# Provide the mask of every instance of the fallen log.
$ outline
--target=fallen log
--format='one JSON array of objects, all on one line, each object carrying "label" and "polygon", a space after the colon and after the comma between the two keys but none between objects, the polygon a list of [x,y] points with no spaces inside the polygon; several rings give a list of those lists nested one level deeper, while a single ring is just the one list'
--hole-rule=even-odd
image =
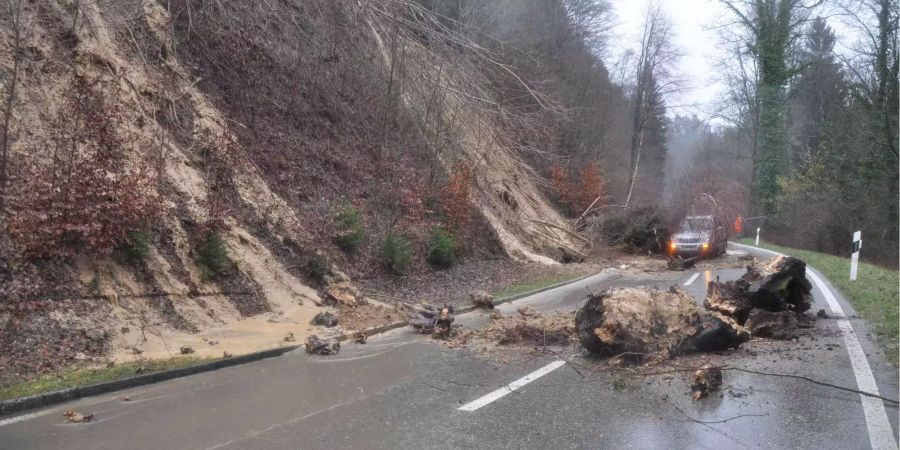
[{"label": "fallen log", "polygon": [[740,324],[744,323],[753,307],[750,301],[749,294],[749,283],[742,279],[740,280],[724,282],[725,283],[710,281],[708,284],[706,297],[703,304],[705,309],[717,312],[729,317],[733,318]]},{"label": "fallen log", "polygon": [[674,287],[667,291],[648,288],[614,288],[589,297],[586,303],[576,314],[575,323],[580,342],[590,353],[601,356],[632,355],[631,361],[642,361],[648,357],[668,357],[684,353],[722,350],[737,347],[750,337],[739,331],[733,324],[699,308],[692,297],[679,288]]}]

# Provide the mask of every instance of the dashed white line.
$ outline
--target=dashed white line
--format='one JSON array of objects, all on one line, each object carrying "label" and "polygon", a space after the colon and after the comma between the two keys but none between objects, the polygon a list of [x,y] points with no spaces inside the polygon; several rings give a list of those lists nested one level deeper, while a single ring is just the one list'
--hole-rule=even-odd
[{"label": "dashed white line", "polygon": [[[825,298],[831,313],[839,318],[837,324],[841,332],[846,347],[857,384],[860,390],[880,395],[877,384],[859,340],[850,322],[846,318],[844,311],[834,295],[819,275],[812,269],[808,267],[807,274]],[[897,447],[883,402],[876,398],[860,394],[861,401],[868,431],[871,447],[875,449],[896,449]],[[784,254],[764,249],[758,249],[766,252],[778,255]]]},{"label": "dashed white line", "polygon": [[700,273],[699,272],[695,272],[684,284],[684,286],[688,286],[690,285],[699,277]]},{"label": "dashed white line", "polygon": [[489,404],[505,396],[560,367],[565,365],[565,361],[557,360],[519,379],[512,382],[505,386],[464,405],[458,408],[458,410],[471,412]]}]

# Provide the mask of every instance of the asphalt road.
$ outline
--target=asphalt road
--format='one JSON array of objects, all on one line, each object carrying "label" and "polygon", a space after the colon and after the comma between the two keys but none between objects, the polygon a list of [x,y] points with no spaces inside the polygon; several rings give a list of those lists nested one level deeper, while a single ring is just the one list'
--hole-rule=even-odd
[{"label": "asphalt road", "polygon": [[[574,369],[597,363],[576,355],[563,364],[552,353],[528,357],[507,364],[466,349],[452,349],[403,329],[370,338],[367,345],[347,344],[339,356],[319,357],[293,351],[280,357],[86,399],[0,419],[0,449],[141,449],[494,448],[869,448],[897,448],[897,405],[879,401],[865,406],[861,395],[790,378],[725,371],[725,390],[697,402],[691,400],[684,374],[662,374],[645,377],[622,377],[621,373],[597,372],[586,378]],[[735,351],[712,356],[732,366],[774,373],[801,375],[831,384],[856,388],[860,382],[860,360],[853,361],[842,319],[851,324],[881,395],[897,398],[897,370],[888,365],[870,339],[868,327],[835,291],[835,300],[847,317],[818,320],[814,333],[789,342],[754,340]],[[740,270],[714,269],[697,272],[628,273],[624,271],[607,271],[573,284],[500,306],[507,315],[526,304],[545,312],[574,309],[589,291],[614,286],[682,286],[700,301],[705,293],[705,280],[736,278]],[[97,419],[87,424],[68,424],[61,414],[68,409],[95,413]],[[459,323],[472,327],[489,320],[486,314],[477,312],[459,317]],[[815,287],[815,309],[834,309],[826,294]]]}]

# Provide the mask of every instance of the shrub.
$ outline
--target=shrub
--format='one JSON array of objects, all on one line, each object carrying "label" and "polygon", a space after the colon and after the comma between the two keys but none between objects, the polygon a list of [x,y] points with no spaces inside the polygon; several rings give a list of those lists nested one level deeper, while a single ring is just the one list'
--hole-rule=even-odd
[{"label": "shrub", "polygon": [[326,255],[317,252],[310,260],[308,266],[308,273],[313,280],[320,284],[325,284],[326,278],[330,270],[330,264]]},{"label": "shrub", "polygon": [[620,247],[631,252],[644,254],[649,253],[664,253],[669,232],[663,214],[659,211],[650,207],[643,207],[608,214],[599,219],[599,227],[601,234],[600,238],[606,245]]},{"label": "shrub", "polygon": [[463,229],[470,220],[471,212],[471,198],[470,194],[471,174],[468,164],[464,162],[459,162],[452,168],[447,185],[444,187],[442,201],[442,205],[445,212],[446,224],[448,228],[452,233],[456,233]]},{"label": "shrub", "polygon": [[592,202],[599,197],[598,203],[602,200],[604,188],[604,183],[601,171],[599,165],[595,162],[590,162],[582,167],[579,178],[579,183],[574,196],[572,205],[576,210],[572,214],[580,214],[590,207]]},{"label": "shrub", "polygon": [[598,164],[594,162],[589,162],[582,167],[577,177],[568,173],[563,167],[556,165],[549,169],[551,187],[563,212],[568,215],[579,215],[587,209],[595,199],[603,197],[604,183],[602,173]]},{"label": "shrub", "polygon": [[405,273],[409,266],[412,258],[410,244],[408,240],[401,235],[391,232],[386,236],[382,246],[382,257],[384,263],[391,273],[397,275],[401,275]]},{"label": "shrub", "polygon": [[103,95],[95,90],[83,79],[75,76],[57,115],[51,122],[52,132],[42,144],[48,148],[50,158],[23,162],[21,183],[12,197],[11,208],[15,212],[7,222],[9,234],[27,256],[37,258],[68,257],[77,253],[108,254],[130,240],[129,232],[146,227],[161,212],[162,204],[155,185],[156,178],[149,160],[145,159],[130,162],[125,153],[132,139],[122,131],[123,111],[114,105],[107,104]]},{"label": "shrub", "polygon": [[456,261],[455,247],[455,243],[452,236],[443,229],[437,228],[433,230],[428,252],[427,260],[432,266],[440,268],[448,268],[454,265]]},{"label": "shrub", "polygon": [[151,233],[146,230],[137,230],[135,231],[129,231],[127,239],[119,248],[126,261],[130,263],[135,263],[149,256],[150,250]]},{"label": "shrub", "polygon": [[348,202],[344,202],[337,210],[334,215],[334,219],[337,225],[337,233],[334,238],[336,245],[346,252],[355,252],[365,240],[365,233],[364,226],[360,210]]},{"label": "shrub", "polygon": [[206,280],[211,280],[216,278],[233,267],[233,263],[228,256],[226,247],[224,241],[219,233],[215,231],[209,231],[206,237],[196,249],[196,261],[201,272],[202,277]]}]

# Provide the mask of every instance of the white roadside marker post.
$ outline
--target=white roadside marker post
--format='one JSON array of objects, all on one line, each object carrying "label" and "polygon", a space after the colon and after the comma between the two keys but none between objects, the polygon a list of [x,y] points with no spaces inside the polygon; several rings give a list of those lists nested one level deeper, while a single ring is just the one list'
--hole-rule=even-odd
[{"label": "white roadside marker post", "polygon": [[758,227],[756,231],[757,231],[756,234],[755,246],[759,246],[760,232],[760,228]]},{"label": "white roadside marker post", "polygon": [[858,264],[859,254],[861,247],[861,231],[856,231],[853,235],[853,246],[851,259],[850,274],[850,280],[856,280],[857,278]]}]

